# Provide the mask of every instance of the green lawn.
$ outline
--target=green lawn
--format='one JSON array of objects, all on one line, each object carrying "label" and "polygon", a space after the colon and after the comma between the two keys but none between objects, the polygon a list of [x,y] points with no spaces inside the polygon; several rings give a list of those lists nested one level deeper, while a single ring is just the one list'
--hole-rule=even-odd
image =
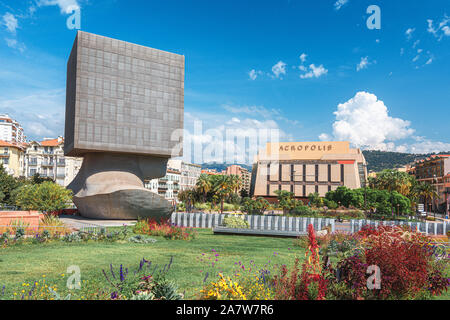
[{"label": "green lawn", "polygon": [[[260,237],[213,235],[211,229],[198,229],[199,236],[194,241],[167,240],[161,237],[152,237],[158,240],[153,244],[135,244],[127,242],[119,243],[96,242],[82,243],[53,243],[36,245],[26,244],[0,249],[0,300],[10,298],[14,292],[21,292],[23,283],[31,283],[44,277],[49,284],[57,284],[59,288],[64,288],[67,277],[67,268],[72,265],[80,266],[82,280],[99,283],[103,287],[108,285],[102,274],[102,269],[109,271],[110,262],[114,265],[116,274],[120,264],[130,269],[137,268],[142,257],[161,267],[168,263],[173,255],[173,263],[168,276],[175,281],[186,294],[186,298],[193,298],[202,286],[206,272],[223,272],[230,275],[239,267],[239,262],[245,265],[246,269],[251,268],[255,269],[266,268],[271,271],[276,264],[292,264],[296,256],[304,259],[304,250],[293,246],[293,239]],[[450,299],[450,292],[436,299]],[[5,284],[5,294],[1,297],[1,291]],[[210,262],[215,262],[214,268]],[[450,269],[446,272],[450,276]],[[216,251],[219,256],[215,257]]]},{"label": "green lawn", "polygon": [[[249,269],[253,259],[255,267],[262,268],[267,264],[271,271],[274,264],[291,264],[296,255],[303,257],[304,251],[298,248],[293,249],[293,239],[260,237],[213,235],[210,229],[199,230],[199,236],[194,241],[167,240],[161,237],[152,237],[158,240],[153,244],[111,243],[100,242],[94,243],[54,243],[37,245],[29,244],[0,249],[0,295],[2,286],[6,286],[5,297],[21,290],[22,283],[31,283],[45,275],[48,283],[58,283],[59,288],[64,287],[64,282],[61,275],[66,274],[67,266],[78,265],[81,270],[81,276],[83,280],[98,281],[106,282],[102,273],[102,269],[109,270],[110,263],[114,264],[116,273],[121,263],[130,269],[137,267],[142,257],[162,267],[169,262],[171,256],[173,256],[173,263],[168,276],[177,282],[182,291],[186,290],[186,298],[192,297],[202,286],[206,272],[221,272],[232,274],[240,260]],[[219,256],[215,257],[214,249]],[[216,262],[213,268],[211,261]],[[213,261],[217,258],[218,262]],[[199,260],[203,258],[204,262]]]}]

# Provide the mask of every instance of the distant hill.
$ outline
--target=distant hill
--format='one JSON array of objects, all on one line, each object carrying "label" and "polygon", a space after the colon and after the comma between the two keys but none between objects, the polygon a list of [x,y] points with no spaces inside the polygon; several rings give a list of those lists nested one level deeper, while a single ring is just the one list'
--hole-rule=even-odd
[{"label": "distant hill", "polygon": [[[377,172],[381,171],[385,169],[392,169],[402,167],[419,159],[423,159],[430,156],[436,153],[424,154],[414,154],[408,153],[390,152],[384,151],[364,150],[363,153],[368,165],[368,171],[372,171]],[[450,152],[442,152],[438,154],[449,154]]]},{"label": "distant hill", "polygon": [[[219,172],[223,171],[221,170],[226,170],[227,167],[233,165],[231,164],[227,164],[209,163],[205,163],[201,165],[202,167],[202,169],[214,169]],[[236,164],[250,171],[251,173],[252,167],[252,166],[244,164]]]}]

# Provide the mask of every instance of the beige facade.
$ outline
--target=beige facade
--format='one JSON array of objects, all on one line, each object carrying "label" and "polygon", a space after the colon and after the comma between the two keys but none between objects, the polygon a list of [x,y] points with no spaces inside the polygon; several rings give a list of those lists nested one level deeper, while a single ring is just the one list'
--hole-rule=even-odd
[{"label": "beige facade", "polygon": [[265,149],[260,150],[253,167],[252,178],[251,195],[257,197],[261,196],[270,200],[276,197],[275,190],[285,190],[293,193],[298,198],[307,198],[309,194],[317,192],[323,197],[329,191],[334,190],[341,185],[353,189],[363,187],[367,178],[366,161],[360,149],[351,149],[349,142],[287,142],[285,143],[268,143]]},{"label": "beige facade", "polygon": [[20,177],[24,176],[24,147],[21,145],[0,140],[0,164],[2,164],[5,169],[7,173],[15,177]]},{"label": "beige facade", "polygon": [[82,164],[83,158],[69,157],[64,156],[64,140],[61,136],[55,139],[46,139],[40,142],[34,141],[30,142],[26,150],[25,161],[25,176],[29,178],[33,177],[37,173],[42,177],[47,177],[52,179],[59,184],[66,187],[73,180],[80,170]]},{"label": "beige facade", "polygon": [[248,194],[250,192],[250,188],[251,174],[247,169],[242,167],[238,165],[232,165],[228,167],[227,168],[223,173],[227,175],[237,175],[241,178],[242,182],[242,186],[241,190],[246,190]]}]

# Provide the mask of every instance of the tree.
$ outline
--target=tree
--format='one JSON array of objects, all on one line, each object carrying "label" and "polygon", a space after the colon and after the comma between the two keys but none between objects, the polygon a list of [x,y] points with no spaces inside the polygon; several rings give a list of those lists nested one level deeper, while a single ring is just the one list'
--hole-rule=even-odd
[{"label": "tree", "polygon": [[274,192],[277,196],[279,205],[283,210],[283,214],[285,214],[295,208],[296,204],[296,200],[294,198],[294,194],[285,190],[277,190]]},{"label": "tree", "polygon": [[57,211],[66,208],[68,203],[70,203],[72,196],[72,191],[64,188],[55,183],[46,181],[41,184],[25,185],[15,190],[15,204],[25,210],[35,210],[49,212]]},{"label": "tree", "polygon": [[209,175],[205,174],[201,174],[198,179],[196,185],[197,189],[203,194],[203,202],[206,202],[206,197],[207,193],[211,190],[212,186],[211,180]]},{"label": "tree", "polygon": [[185,189],[187,190],[180,191],[178,194],[178,199],[184,203],[186,208],[187,212],[190,212],[190,210],[195,202],[195,201],[197,198],[197,194],[195,190],[191,189]]},{"label": "tree", "polygon": [[14,205],[13,194],[12,194],[15,189],[19,188],[22,184],[22,183],[12,176],[8,174],[3,166],[3,164],[0,164],[0,192],[3,196],[3,197],[0,201],[5,204],[10,205]]},{"label": "tree", "polygon": [[439,197],[438,193],[436,191],[435,187],[428,183],[423,182],[419,182],[417,186],[416,187],[416,194],[420,197],[424,199],[425,203],[425,210],[427,210],[429,202],[427,201]]},{"label": "tree", "polygon": [[263,215],[265,211],[266,211],[270,204],[269,203],[265,198],[259,197],[255,200],[252,199],[247,197],[242,200],[242,204],[240,210],[245,213],[248,214],[252,214]]}]

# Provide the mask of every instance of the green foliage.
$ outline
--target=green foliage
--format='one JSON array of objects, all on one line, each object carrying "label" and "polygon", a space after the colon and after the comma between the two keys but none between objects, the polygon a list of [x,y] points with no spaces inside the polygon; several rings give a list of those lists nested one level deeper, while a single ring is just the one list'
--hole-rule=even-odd
[{"label": "green foliage", "polygon": [[322,207],[324,204],[323,198],[321,197],[320,197],[319,193],[316,192],[314,193],[309,194],[308,199],[309,197],[309,202],[311,206],[320,207]]},{"label": "green foliage", "polygon": [[249,223],[244,219],[240,217],[234,216],[228,216],[223,219],[223,224],[224,226],[229,228],[246,229],[250,227]]},{"label": "green foliage", "polygon": [[68,203],[70,203],[72,195],[72,191],[51,182],[44,182],[41,184],[25,185],[15,190],[15,204],[25,210],[35,210],[49,212],[57,211],[66,208]]},{"label": "green foliage", "polygon": [[242,204],[240,208],[241,212],[248,214],[250,214],[263,215],[269,206],[269,202],[265,199],[261,197],[259,197],[255,200],[254,200],[250,198],[245,198],[242,200]]},{"label": "green foliage", "polygon": [[7,205],[15,205],[13,196],[13,192],[23,184],[17,179],[7,173],[3,166],[3,164],[0,164],[0,202]]},{"label": "green foliage", "polygon": [[336,188],[336,190],[328,192],[325,197],[330,205],[331,201],[349,208],[351,207],[363,209],[366,202],[366,209],[371,209],[378,214],[387,215],[392,215],[392,212],[400,214],[406,214],[410,213],[411,207],[411,201],[406,197],[395,191],[391,191],[368,188],[361,188],[352,190],[343,186]]},{"label": "green foliage", "polygon": [[295,208],[296,204],[296,200],[294,198],[294,194],[290,192],[283,190],[276,190],[275,193],[277,196],[279,206],[282,208],[284,213],[290,212],[291,210]]}]

